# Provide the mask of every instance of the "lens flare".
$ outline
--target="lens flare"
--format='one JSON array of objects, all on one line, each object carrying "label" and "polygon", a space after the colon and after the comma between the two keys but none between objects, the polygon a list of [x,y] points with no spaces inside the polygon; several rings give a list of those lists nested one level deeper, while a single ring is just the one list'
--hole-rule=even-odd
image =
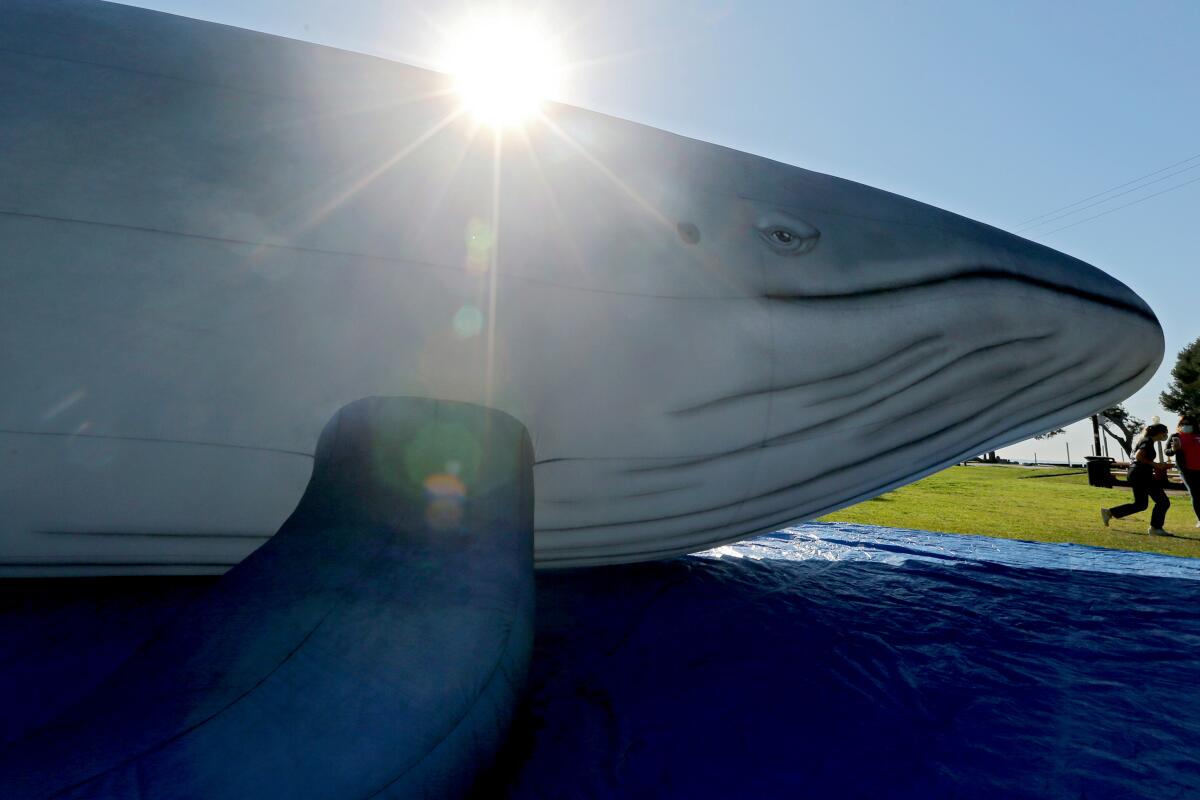
[{"label": "lens flare", "polygon": [[544,101],[558,90],[564,68],[552,38],[536,19],[512,14],[495,13],[473,17],[462,25],[451,50],[448,64],[466,108],[481,121],[496,128],[518,125],[536,113]]},{"label": "lens flare", "polygon": [[427,502],[425,518],[430,527],[435,530],[445,530],[457,527],[462,523],[466,496],[466,487],[456,475],[447,473],[430,475],[424,482]]},{"label": "lens flare", "polygon": [[468,223],[466,235],[467,267],[468,271],[476,274],[487,271],[490,264],[495,238],[492,228],[487,222],[478,218],[472,218]]},{"label": "lens flare", "polygon": [[457,311],[452,320],[452,326],[455,336],[460,339],[467,339],[478,335],[482,331],[484,319],[482,313],[477,307],[468,304],[463,306]]}]

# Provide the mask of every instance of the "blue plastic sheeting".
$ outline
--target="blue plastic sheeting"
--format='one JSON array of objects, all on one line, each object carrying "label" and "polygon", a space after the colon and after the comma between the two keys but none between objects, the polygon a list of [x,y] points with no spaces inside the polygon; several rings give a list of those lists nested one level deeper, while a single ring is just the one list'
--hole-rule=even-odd
[{"label": "blue plastic sheeting", "polygon": [[520,798],[858,798],[1149,798],[1200,797],[1200,562],[1161,556],[849,525],[809,525],[693,557],[658,563],[539,575],[537,635],[529,701],[500,766],[480,796]]},{"label": "blue plastic sheeting", "polygon": [[[705,551],[704,556],[788,560],[873,561],[898,565],[910,559],[930,561],[987,562],[1015,567],[1079,570],[1200,580],[1200,559],[1184,558],[1071,544],[1056,544],[967,535],[933,533],[926,531],[840,523],[811,523],[736,544]],[[1193,538],[1200,539],[1199,530]]]}]

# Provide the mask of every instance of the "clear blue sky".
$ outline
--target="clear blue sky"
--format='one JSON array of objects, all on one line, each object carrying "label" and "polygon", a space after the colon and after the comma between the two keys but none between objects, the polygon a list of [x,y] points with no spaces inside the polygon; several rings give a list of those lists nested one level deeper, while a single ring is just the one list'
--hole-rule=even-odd
[{"label": "clear blue sky", "polygon": [[[566,1],[509,5],[537,9],[553,29],[563,30],[562,50],[581,66],[572,72],[557,99],[900,193],[1005,228],[1200,153],[1200,2],[829,2],[708,0]],[[1156,403],[1177,351],[1200,334],[1200,181],[1045,237],[1036,235],[1200,176],[1199,158],[1191,170],[1026,234],[1102,268],[1134,288],[1157,311],[1165,329],[1168,353],[1159,375],[1127,404],[1141,417],[1163,414]],[[432,66],[442,51],[434,26],[451,24],[471,3],[388,0],[141,0],[133,4]],[[1064,439],[1019,444],[1001,452],[1010,457],[1064,458]],[[1076,458],[1090,447],[1090,426],[1072,426],[1067,439]]]}]

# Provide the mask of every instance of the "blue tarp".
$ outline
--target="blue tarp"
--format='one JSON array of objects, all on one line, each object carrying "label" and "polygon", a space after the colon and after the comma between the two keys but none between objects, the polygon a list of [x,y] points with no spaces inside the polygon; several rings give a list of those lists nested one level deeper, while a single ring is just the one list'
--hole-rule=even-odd
[{"label": "blue tarp", "polygon": [[500,766],[483,795],[517,798],[978,798],[1200,798],[1200,561],[1069,545],[1053,545],[842,524],[812,524],[670,562],[539,575],[537,638],[530,696]]}]

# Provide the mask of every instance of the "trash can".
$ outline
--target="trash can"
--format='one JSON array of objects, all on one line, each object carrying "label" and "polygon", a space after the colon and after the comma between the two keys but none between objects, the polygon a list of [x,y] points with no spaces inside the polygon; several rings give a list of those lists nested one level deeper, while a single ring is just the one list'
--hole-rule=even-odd
[{"label": "trash can", "polygon": [[1112,473],[1112,468],[1114,461],[1112,457],[1086,456],[1086,466],[1089,485],[1104,488],[1110,488],[1115,485]]}]

